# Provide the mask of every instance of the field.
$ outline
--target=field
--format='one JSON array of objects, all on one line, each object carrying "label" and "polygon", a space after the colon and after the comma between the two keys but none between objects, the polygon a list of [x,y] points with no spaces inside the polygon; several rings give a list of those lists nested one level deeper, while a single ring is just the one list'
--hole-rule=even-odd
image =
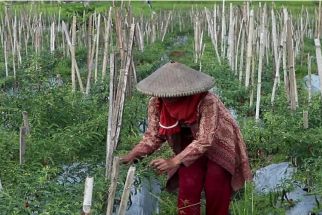
[{"label": "field", "polygon": [[[92,176],[94,180],[91,214],[105,214],[108,200],[111,170],[113,157],[126,154],[141,139],[146,116],[148,98],[135,90],[135,84],[170,60],[178,61],[214,77],[216,85],[213,91],[220,96],[227,108],[234,110],[246,143],[253,172],[272,163],[289,162],[298,169],[293,179],[303,184],[309,195],[316,196],[313,213],[321,212],[320,199],[322,195],[322,113],[321,92],[312,93],[307,89],[303,78],[308,75],[322,73],[322,64],[319,60],[318,42],[322,31],[322,5],[314,1],[273,2],[226,2],[223,10],[223,2],[199,1],[182,2],[152,1],[151,7],[145,1],[127,2],[91,2],[87,4],[78,2],[0,2],[0,209],[0,214],[82,214],[85,177]],[[284,197],[292,188],[292,183],[286,180],[281,189],[267,194],[257,194],[253,183],[248,183],[244,189],[235,193],[230,207],[231,215],[284,214],[297,203]],[[172,152],[165,143],[156,153],[134,164],[137,177],[134,184],[138,187],[142,178],[156,178],[163,188],[166,181],[166,175],[159,175],[149,167],[149,162],[158,157],[171,158]],[[159,202],[161,215],[176,214],[176,196],[162,190],[160,196],[150,196]],[[120,204],[121,197],[129,166],[121,164],[114,204]]]}]

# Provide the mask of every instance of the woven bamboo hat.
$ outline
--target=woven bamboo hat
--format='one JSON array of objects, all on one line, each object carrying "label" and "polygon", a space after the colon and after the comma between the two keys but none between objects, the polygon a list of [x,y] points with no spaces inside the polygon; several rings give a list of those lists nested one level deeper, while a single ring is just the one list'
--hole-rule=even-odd
[{"label": "woven bamboo hat", "polygon": [[137,85],[137,89],[144,94],[159,97],[176,97],[192,95],[198,93],[207,91],[214,86],[214,81],[212,77],[208,75],[201,72],[197,71],[182,64],[177,62],[171,61],[158,69],[153,73],[149,76],[141,81]]}]

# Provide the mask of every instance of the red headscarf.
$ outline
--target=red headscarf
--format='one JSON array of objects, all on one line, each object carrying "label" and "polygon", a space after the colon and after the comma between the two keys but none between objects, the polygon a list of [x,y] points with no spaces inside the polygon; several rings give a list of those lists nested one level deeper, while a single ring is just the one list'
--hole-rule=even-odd
[{"label": "red headscarf", "polygon": [[181,128],[180,127],[180,122],[190,125],[194,124],[197,120],[197,108],[201,99],[208,93],[206,92],[202,93],[183,97],[179,97],[172,101],[165,99],[160,98],[160,125],[159,134],[164,135],[171,135],[180,132]]}]

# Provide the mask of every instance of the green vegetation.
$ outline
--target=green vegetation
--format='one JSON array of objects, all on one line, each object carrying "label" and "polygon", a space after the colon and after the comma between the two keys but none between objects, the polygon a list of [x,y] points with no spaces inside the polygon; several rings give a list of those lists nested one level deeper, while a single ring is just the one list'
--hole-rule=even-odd
[{"label": "green vegetation", "polygon": [[[91,165],[88,173],[95,178],[92,214],[103,214],[106,206],[106,193],[110,183],[104,179],[105,146],[108,112],[108,82],[98,82],[93,86],[90,97],[77,92],[72,94],[70,79],[70,59],[66,57],[58,50],[52,54],[44,52],[39,55],[31,52],[17,71],[17,79],[5,78],[4,72],[0,73],[0,178],[4,188],[0,195],[0,211],[4,214],[79,214],[82,207],[83,183],[60,184],[57,179],[65,172],[63,166],[78,163]],[[271,62],[265,66],[262,89],[261,124],[254,123],[255,107],[249,107],[249,91],[241,86],[225,61],[221,66],[216,60],[210,39],[205,37],[206,48],[201,60],[202,70],[215,78],[220,97],[227,107],[234,108],[238,114],[238,120],[247,145],[253,171],[273,162],[292,161],[298,168],[297,179],[306,185],[312,194],[322,195],[322,116],[322,108],[320,99],[317,95],[308,105],[306,91],[302,85],[302,78],[306,73],[306,54],[315,55],[313,41],[306,39],[303,51],[296,62],[299,92],[299,108],[293,112],[289,110],[286,97],[281,86],[278,92],[274,108],[270,103],[271,90],[273,83],[271,79]],[[165,62],[160,59],[164,56],[182,62],[195,69],[199,69],[199,64],[193,64],[193,29],[187,29],[183,32],[174,31],[168,34],[164,42],[158,41],[152,45],[146,45],[144,53],[134,49],[134,60],[140,81]],[[283,193],[279,192],[263,195],[255,194],[253,184],[247,184],[246,188],[234,194],[231,210],[234,215],[249,214],[285,214],[285,210],[293,205],[283,200]],[[129,151],[141,138],[138,126],[146,117],[146,105],[149,98],[135,92],[126,102],[122,130],[117,154],[122,155]],[[86,7],[81,4],[71,3],[49,4],[51,3],[28,4],[28,7],[34,7],[49,14],[62,7],[62,17],[68,18],[73,14],[80,16],[85,8],[87,12],[107,10],[109,2],[100,2]],[[160,151],[136,164],[139,177],[157,177],[163,186],[167,177],[158,175],[147,165],[155,157],[172,157],[169,147],[165,144]],[[28,111],[32,131],[27,138],[26,164],[19,166],[19,128],[22,123],[22,111]],[[159,9],[169,9],[178,8],[184,11],[194,5],[201,8],[205,6],[212,7],[213,2],[178,2],[174,3],[153,1],[152,6]],[[176,196],[163,191],[159,197],[161,215],[171,215],[176,213]],[[86,49],[78,46],[77,57],[82,77],[86,78]],[[144,2],[133,2],[134,14],[149,15],[150,9]],[[309,110],[309,129],[303,130],[302,110]],[[64,83],[61,87],[53,84],[49,81],[59,73]],[[122,166],[121,171],[119,192],[126,176],[127,166]],[[187,35],[187,43],[174,43],[177,39]],[[13,5],[18,11],[26,5],[22,3],[18,3]],[[302,3],[294,2],[291,7],[298,8]],[[4,71],[5,64],[0,61],[0,71]],[[310,6],[315,3],[305,2],[305,6]],[[312,63],[312,72],[317,70]],[[5,58],[1,50],[0,59]],[[121,193],[116,193],[118,201]],[[276,7],[283,3],[277,2]],[[179,56],[173,52],[180,52]],[[282,201],[280,205],[275,204]]]}]

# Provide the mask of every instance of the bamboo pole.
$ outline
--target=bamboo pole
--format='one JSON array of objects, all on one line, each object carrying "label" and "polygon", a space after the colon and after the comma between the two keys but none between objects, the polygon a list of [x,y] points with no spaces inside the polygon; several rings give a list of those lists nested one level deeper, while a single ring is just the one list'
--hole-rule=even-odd
[{"label": "bamboo pole", "polygon": [[288,14],[286,9],[284,8],[283,7],[284,25],[284,29],[283,27],[284,32],[283,45],[282,55],[283,57],[283,64],[284,82],[284,86],[288,101],[289,103],[290,99],[290,94],[289,83],[289,79],[287,71],[287,49],[286,45],[287,35],[287,26]]},{"label": "bamboo pole", "polygon": [[131,187],[134,181],[134,177],[136,168],[133,166],[131,166],[128,171],[127,177],[126,180],[124,187],[123,193],[121,199],[120,206],[118,211],[118,215],[125,215],[126,209],[130,194]]},{"label": "bamboo pole", "polygon": [[98,60],[99,48],[99,44],[100,28],[100,20],[101,14],[99,13],[97,18],[96,35],[96,48],[95,65],[95,70],[94,75],[95,83],[96,83],[98,79],[97,75],[98,77]]},{"label": "bamboo pole", "polygon": [[109,103],[108,122],[107,136],[106,143],[106,169],[105,176],[106,178],[110,178],[110,171],[112,164],[112,159],[114,148],[114,143],[112,137],[113,136],[114,138],[114,132],[112,135],[112,128],[113,124],[111,123],[115,120],[113,118],[115,110],[113,109],[114,105],[114,77],[115,71],[114,62],[114,54],[113,52],[110,56],[110,71],[109,90]]},{"label": "bamboo pole", "polygon": [[251,64],[252,52],[253,35],[254,27],[254,13],[253,9],[251,9],[249,17],[249,22],[248,39],[247,44],[246,61],[245,78],[245,87],[247,88],[249,87],[250,71]]},{"label": "bamboo pole", "polygon": [[109,10],[108,18],[107,21],[104,17],[105,28],[104,41],[104,54],[103,58],[102,75],[102,79],[104,82],[106,74],[106,70],[107,64],[109,43],[111,27],[111,23],[112,7],[110,7]]},{"label": "bamboo pole", "polygon": [[[87,56],[87,60],[88,74],[91,74],[92,66],[92,23],[93,23],[92,19],[93,15],[90,15],[89,17],[87,33],[87,49],[88,51]],[[88,80],[87,78],[87,82],[86,89],[89,84],[88,85]],[[86,90],[87,92],[87,89]]]},{"label": "bamboo pole", "polygon": [[321,50],[320,41],[319,39],[315,39],[314,42],[315,42],[316,52],[316,59],[318,70],[318,72],[320,80],[320,85],[321,99],[322,97],[322,57]]},{"label": "bamboo pole", "polygon": [[308,54],[308,76],[309,80],[308,85],[308,103],[311,104],[311,96],[312,98],[311,92],[312,88],[311,79],[311,57],[309,53]]},{"label": "bamboo pole", "polygon": [[322,12],[321,5],[321,0],[319,0],[318,15],[318,17],[317,24],[318,22],[317,27],[317,39],[320,39],[321,27]]},{"label": "bamboo pole", "polygon": [[254,96],[254,87],[255,71],[255,56],[253,55],[251,60],[252,64],[251,62],[252,67],[251,72],[251,86],[250,101],[250,105],[248,106],[252,107],[253,106]]},{"label": "bamboo pole", "polygon": [[20,127],[20,134],[19,143],[20,147],[19,160],[20,165],[24,164],[25,162],[25,158],[26,144],[25,140],[26,132],[26,128],[24,127]]},{"label": "bamboo pole", "polygon": [[52,54],[55,50],[55,22],[52,22],[51,26],[50,39],[50,50]]},{"label": "bamboo pole", "polygon": [[[215,24],[211,24],[216,22],[216,16],[214,15],[213,20],[211,19],[210,14],[210,13],[206,7],[204,8],[208,25],[210,32],[210,37],[212,42],[213,48],[214,46],[216,56],[218,61],[220,65],[221,63],[220,56],[218,50],[218,41],[217,37],[216,28]],[[214,13],[215,15],[216,13],[216,6],[214,9]]]},{"label": "bamboo pole", "polygon": [[[242,21],[241,29],[242,29],[241,44],[240,58],[239,65],[239,82],[241,85],[242,81],[243,74],[244,62],[244,55],[245,39],[245,32],[246,30],[242,28],[243,27],[243,23]],[[237,60],[237,55],[236,58]],[[237,70],[237,67],[236,68]]]},{"label": "bamboo pole", "polygon": [[71,54],[72,62],[74,62],[75,69],[79,84],[81,92],[84,92],[84,88],[83,85],[79,71],[77,63],[75,57],[75,52],[74,47],[71,42],[69,34],[67,30],[66,24],[63,21],[62,23],[62,28],[65,33],[66,38],[68,46],[69,46],[69,49]]},{"label": "bamboo pole", "polygon": [[[129,41],[127,48],[126,65],[125,64],[124,77],[123,82],[121,90],[118,90],[118,94],[120,91],[120,95],[118,95],[116,96],[120,98],[120,104],[118,109],[117,110],[119,111],[118,118],[118,124],[116,132],[116,136],[115,137],[117,141],[119,137],[122,120],[123,110],[124,106],[125,94],[127,86],[127,81],[130,68],[131,64],[132,56],[133,40],[134,36],[135,24],[131,24],[130,32]],[[115,142],[114,149],[116,148],[117,144],[117,142]]]},{"label": "bamboo pole", "polygon": [[163,43],[166,34],[167,32],[168,27],[170,19],[172,15],[172,11],[170,11],[168,15],[167,20],[165,26],[163,30],[162,38],[161,40]]},{"label": "bamboo pole", "polygon": [[235,35],[234,28],[234,24],[235,26],[233,15],[233,8],[232,3],[230,3],[229,20],[228,41],[227,39],[227,56],[230,67],[232,71],[235,71],[234,64],[234,55],[235,57],[234,48],[234,40],[235,42],[234,33]]},{"label": "bamboo pole", "polygon": [[221,56],[224,57],[225,55],[225,46],[226,40],[225,42],[226,38],[226,30],[225,13],[225,0],[223,0],[222,7],[222,12],[221,16],[222,20],[221,25],[222,29],[221,27]]},{"label": "bamboo pole", "polygon": [[9,76],[8,65],[7,50],[6,42],[7,43],[6,39],[4,39],[4,40],[3,48],[4,54],[5,65],[5,69],[6,77],[8,77]]},{"label": "bamboo pole", "polygon": [[93,177],[86,177],[85,184],[84,194],[83,205],[83,209],[84,215],[90,215],[91,208],[92,202],[92,195],[93,191],[94,179]]},{"label": "bamboo pole", "polygon": [[304,129],[308,129],[308,111],[303,111],[303,127]]},{"label": "bamboo pole", "polygon": [[116,191],[118,178],[119,176],[120,161],[119,157],[114,157],[113,162],[113,166],[111,176],[111,183],[109,189],[107,203],[106,215],[111,215],[113,211],[113,207]]},{"label": "bamboo pole", "polygon": [[260,101],[261,97],[261,83],[262,71],[263,63],[264,51],[265,32],[265,13],[266,12],[262,13],[262,22],[260,28],[260,43],[259,52],[258,69],[258,73],[257,80],[258,78],[257,87],[257,92],[256,107],[255,118],[256,122],[259,122]]},{"label": "bamboo pole", "polygon": [[75,92],[76,90],[76,85],[75,68],[75,61],[72,59],[75,58],[75,52],[76,36],[76,16],[73,16],[72,27],[72,38],[71,45],[73,48],[71,50],[72,63],[71,68],[71,73],[72,87],[72,91]]},{"label": "bamboo pole", "polygon": [[23,126],[25,129],[25,133],[28,134],[30,133],[31,129],[30,130],[30,125],[29,121],[28,112],[24,111],[22,112],[23,120]]},{"label": "bamboo pole", "polygon": [[291,20],[290,17],[287,21],[287,51],[288,61],[289,77],[290,95],[290,104],[291,110],[296,110],[296,105],[297,107],[296,100],[296,87],[295,83],[296,79],[295,80],[294,61],[294,52],[293,47],[292,28]]}]

